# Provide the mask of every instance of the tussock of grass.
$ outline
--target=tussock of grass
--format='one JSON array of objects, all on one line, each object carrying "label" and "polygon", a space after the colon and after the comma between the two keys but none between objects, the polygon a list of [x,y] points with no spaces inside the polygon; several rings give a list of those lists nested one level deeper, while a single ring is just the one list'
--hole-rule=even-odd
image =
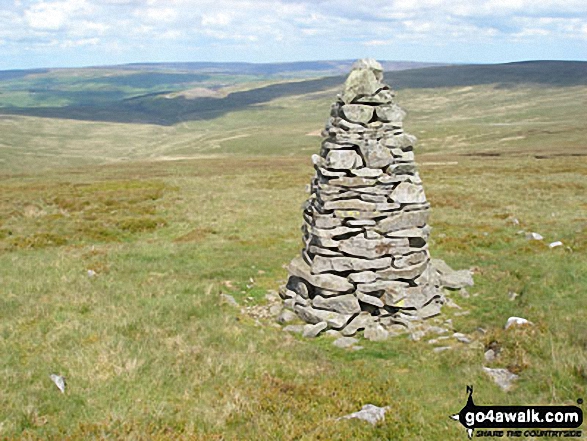
[{"label": "tussock of grass", "polygon": [[165,193],[173,193],[174,189],[158,181],[139,180],[137,181],[108,181],[96,183],[57,183],[45,186],[33,185],[16,186],[6,185],[2,188],[3,197],[0,203],[0,223],[2,227],[0,237],[0,250],[43,248],[100,241],[116,241],[125,240],[129,235],[144,232],[150,232],[167,224],[166,220],[158,214]]}]

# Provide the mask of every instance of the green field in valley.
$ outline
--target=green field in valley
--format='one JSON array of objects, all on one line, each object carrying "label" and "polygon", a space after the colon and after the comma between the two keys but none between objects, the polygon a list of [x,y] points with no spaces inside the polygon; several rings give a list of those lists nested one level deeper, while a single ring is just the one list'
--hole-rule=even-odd
[{"label": "green field in valley", "polygon": [[[465,404],[465,385],[474,384],[476,404],[572,404],[587,395],[587,153],[587,86],[573,79],[564,84],[533,81],[498,82],[464,80],[457,84],[408,83],[410,70],[385,75],[390,84],[398,84],[397,101],[408,113],[404,128],[419,138],[416,158],[432,210],[430,252],[456,269],[473,268],[475,283],[466,299],[454,292],[451,297],[462,309],[444,308],[441,320],[451,319],[454,331],[466,333],[475,341],[437,354],[430,343],[400,337],[381,342],[362,341],[360,352],[335,348],[328,336],[310,340],[286,333],[273,319],[260,316],[268,294],[286,280],[285,265],[300,252],[303,191],[313,175],[310,156],[319,151],[321,131],[342,80],[304,80],[310,87],[253,75],[229,89],[268,97],[257,102],[225,101],[220,112],[196,118],[194,107],[176,121],[124,122],[96,116],[96,100],[89,112],[73,119],[50,117],[34,102],[19,113],[0,95],[0,367],[2,373],[0,401],[0,439],[125,439],[428,440],[467,439],[463,427],[448,418]],[[491,367],[506,367],[521,376],[511,391],[503,392],[482,370],[485,348],[498,344],[502,355]],[[335,420],[369,403],[390,408],[383,423],[373,426],[358,420]],[[176,112],[177,99],[197,107],[198,99],[155,97],[149,112]],[[535,326],[503,330],[509,316],[527,317]],[[55,372],[67,377],[68,390],[62,395],[48,377]],[[42,106],[71,106],[52,94]],[[544,241],[528,241],[520,231],[541,233]],[[220,293],[233,295],[240,307],[223,303]],[[550,249],[548,243],[561,240],[564,246]],[[159,100],[167,100],[170,107],[158,107]]]}]

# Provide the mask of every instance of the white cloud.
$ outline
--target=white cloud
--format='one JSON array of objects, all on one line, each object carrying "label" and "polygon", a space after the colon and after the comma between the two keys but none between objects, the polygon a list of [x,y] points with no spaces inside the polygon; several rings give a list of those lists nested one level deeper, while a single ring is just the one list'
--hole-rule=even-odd
[{"label": "white cloud", "polygon": [[61,29],[66,26],[75,14],[91,12],[91,7],[86,0],[67,0],[48,2],[43,1],[34,4],[28,9],[24,11],[24,17],[31,28],[38,30],[56,31]]},{"label": "white cloud", "polygon": [[392,41],[388,40],[370,40],[362,43],[365,46],[384,46],[388,45],[392,43]]},{"label": "white cloud", "polygon": [[63,48],[68,48],[86,46],[94,46],[99,44],[100,42],[101,41],[97,38],[87,38],[89,39],[67,40],[59,42],[59,45]]},{"label": "white cloud", "polygon": [[171,40],[175,40],[181,38],[183,34],[180,30],[171,30],[163,32],[159,36],[159,38]]},{"label": "white cloud", "polygon": [[231,14],[224,12],[219,12],[211,14],[206,14],[202,15],[201,22],[202,26],[227,26],[232,22],[232,18]]},{"label": "white cloud", "polygon": [[178,15],[178,11],[172,8],[169,7],[165,8],[148,8],[142,15],[147,21],[157,23],[157,22],[164,23],[171,23],[175,21]]}]

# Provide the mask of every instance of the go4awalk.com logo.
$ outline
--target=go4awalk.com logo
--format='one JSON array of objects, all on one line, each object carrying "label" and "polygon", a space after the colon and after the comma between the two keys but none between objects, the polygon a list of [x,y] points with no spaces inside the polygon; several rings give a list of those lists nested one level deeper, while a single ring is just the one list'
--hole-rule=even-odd
[{"label": "go4awalk.com logo", "polygon": [[[475,433],[475,437],[537,437],[573,437],[578,438],[582,436],[581,430],[568,430],[579,428],[583,421],[583,414],[582,409],[576,406],[477,406],[473,400],[473,386],[467,386],[468,399],[466,404],[459,413],[452,415],[451,418],[459,422],[466,428],[470,440]],[[582,405],[583,401],[579,399],[577,403]]]}]

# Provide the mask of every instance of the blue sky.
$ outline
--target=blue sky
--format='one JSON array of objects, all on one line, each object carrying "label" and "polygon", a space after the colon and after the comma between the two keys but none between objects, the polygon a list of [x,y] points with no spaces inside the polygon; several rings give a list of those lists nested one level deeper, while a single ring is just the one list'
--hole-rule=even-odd
[{"label": "blue sky", "polygon": [[0,70],[42,67],[72,67],[140,62],[187,61],[232,61],[269,62],[373,57],[382,60],[405,60],[434,62],[491,63],[538,59],[587,60],[587,0],[554,1],[550,0],[358,0],[85,0],[0,0]]}]

